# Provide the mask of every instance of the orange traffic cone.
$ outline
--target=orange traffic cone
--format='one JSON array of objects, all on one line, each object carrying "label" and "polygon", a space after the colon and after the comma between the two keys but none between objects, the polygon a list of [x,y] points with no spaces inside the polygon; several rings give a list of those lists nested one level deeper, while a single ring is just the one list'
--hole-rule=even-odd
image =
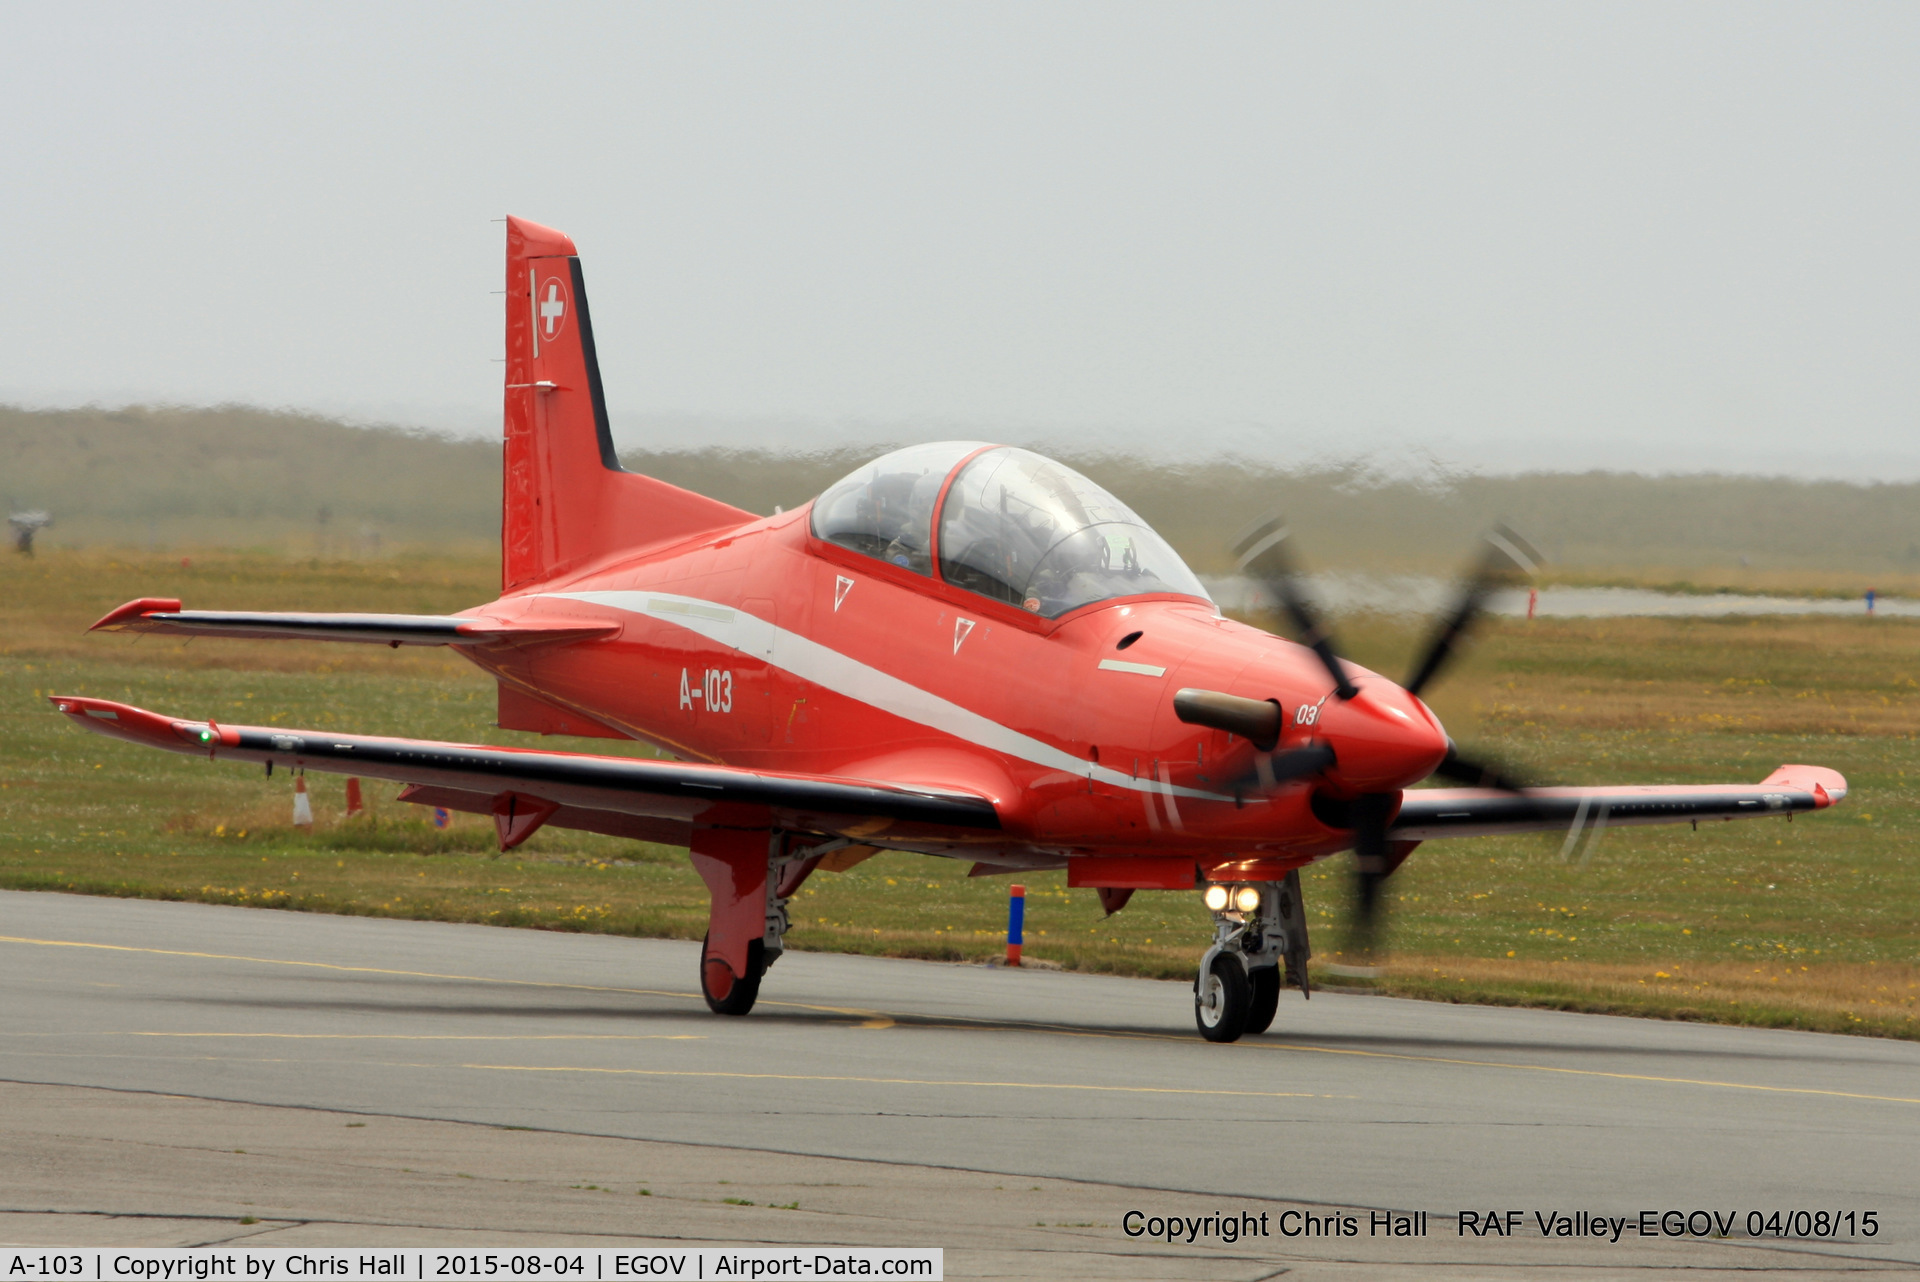
[{"label": "orange traffic cone", "polygon": [[296,775],[296,783],[293,810],[293,823],[297,828],[311,829],[314,819],[308,791],[303,775]]},{"label": "orange traffic cone", "polygon": [[362,814],[365,810],[360,780],[356,777],[349,777],[346,782],[345,791],[346,816],[350,818]]}]

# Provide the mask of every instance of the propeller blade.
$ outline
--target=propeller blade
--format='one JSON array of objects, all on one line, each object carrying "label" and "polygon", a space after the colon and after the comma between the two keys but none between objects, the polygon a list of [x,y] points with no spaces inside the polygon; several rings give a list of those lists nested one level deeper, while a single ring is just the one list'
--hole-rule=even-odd
[{"label": "propeller blade", "polygon": [[1485,535],[1485,547],[1480,558],[1464,580],[1455,606],[1433,635],[1422,660],[1403,687],[1417,697],[1451,659],[1461,638],[1471,629],[1484,608],[1486,598],[1496,590],[1535,572],[1540,555],[1519,535],[1504,525],[1497,525]]},{"label": "propeller blade", "polygon": [[1354,851],[1356,868],[1354,930],[1356,950],[1370,958],[1377,955],[1383,908],[1381,886],[1391,871],[1387,826],[1397,798],[1394,793],[1365,793],[1354,802]]},{"label": "propeller blade", "polygon": [[1524,793],[1531,785],[1493,765],[1462,756],[1456,745],[1449,741],[1447,755],[1434,770],[1434,775],[1470,787],[1489,788],[1511,793]]},{"label": "propeller blade", "polygon": [[1264,758],[1259,769],[1262,783],[1270,786],[1320,774],[1335,765],[1336,756],[1332,747],[1324,743],[1315,743]]},{"label": "propeller blade", "polygon": [[1298,583],[1296,570],[1284,543],[1291,533],[1282,518],[1275,516],[1264,521],[1242,536],[1233,547],[1239,572],[1263,585],[1277,599],[1293,623],[1300,643],[1312,649],[1333,680],[1337,696],[1345,702],[1359,694],[1333,650],[1329,631],[1323,626]]}]

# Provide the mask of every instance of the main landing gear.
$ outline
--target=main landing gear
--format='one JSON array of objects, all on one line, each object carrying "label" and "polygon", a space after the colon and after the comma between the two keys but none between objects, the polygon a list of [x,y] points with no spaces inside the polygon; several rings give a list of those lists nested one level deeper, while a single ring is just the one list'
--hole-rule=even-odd
[{"label": "main landing gear", "polygon": [[724,1015],[746,1015],[756,1002],[763,975],[784,952],[784,936],[789,926],[787,901],[819,863],[826,850],[792,848],[787,833],[709,828],[694,831],[690,851],[692,862],[711,892],[709,927],[702,944],[699,972],[701,993],[712,1012]]},{"label": "main landing gear", "polygon": [[1283,979],[1298,984],[1304,996],[1310,996],[1306,967],[1310,951],[1297,869],[1280,882],[1209,885],[1203,895],[1215,922],[1215,942],[1202,958],[1195,984],[1195,1022],[1202,1036],[1211,1042],[1233,1042],[1245,1034],[1265,1032],[1274,1020]]}]

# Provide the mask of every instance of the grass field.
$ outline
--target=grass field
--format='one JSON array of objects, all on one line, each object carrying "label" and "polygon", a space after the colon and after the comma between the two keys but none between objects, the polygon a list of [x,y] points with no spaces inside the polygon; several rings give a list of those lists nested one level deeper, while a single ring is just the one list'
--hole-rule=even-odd
[{"label": "grass field", "polygon": [[[1920,699],[1920,626],[1894,619],[1755,619],[1545,621],[1498,625],[1432,701],[1458,740],[1551,781],[1755,781],[1783,761],[1830,765],[1848,774],[1853,795],[1836,811],[1784,821],[1609,832],[1590,862],[1559,862],[1557,837],[1438,842],[1422,848],[1391,884],[1393,958],[1377,987],[1412,995],[1920,1037],[1920,876],[1912,861]],[[69,728],[44,702],[49,691],[105,696],[196,716],[488,742],[527,741],[492,728],[492,683],[450,653],[428,650],[86,636],[87,623],[135,595],[180,596],[194,606],[444,611],[490,599],[495,571],[489,558],[397,557],[375,562],[305,562],[238,554],[156,557],[57,552],[0,565],[0,886],[691,938],[704,930],[704,892],[679,851],[548,829],[506,857],[494,851],[490,823],[461,816],[440,832],[381,788],[366,818],[344,821],[339,778],[311,778],[320,823],[311,834],[292,830],[287,777],[144,750]],[[966,960],[996,957],[1004,929],[1005,880],[966,878],[964,864],[887,854],[842,875],[818,874],[794,905],[793,947]],[[1141,894],[1122,914],[1103,920],[1091,892],[1067,890],[1059,873],[1028,879],[1028,956],[1073,968],[1186,979],[1206,937],[1206,916],[1194,896]],[[1406,623],[1364,617],[1342,623],[1344,645],[1360,661],[1397,675],[1419,643]],[[1338,961],[1349,867],[1344,857],[1307,876],[1320,962]],[[580,741],[586,751],[621,751],[610,741]]]}]

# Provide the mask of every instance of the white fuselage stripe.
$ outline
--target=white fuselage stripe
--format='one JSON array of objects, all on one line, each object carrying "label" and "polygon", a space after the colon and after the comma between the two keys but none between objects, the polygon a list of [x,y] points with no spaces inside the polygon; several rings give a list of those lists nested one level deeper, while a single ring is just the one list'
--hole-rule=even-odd
[{"label": "white fuselage stripe", "polygon": [[694,632],[737,652],[766,660],[795,677],[915,723],[1047,769],[1059,770],[1124,789],[1204,800],[1233,801],[1234,797],[1146,778],[1137,778],[1090,762],[1010,728],[794,632],[788,631],[739,609],[696,598],[660,592],[626,591],[549,592],[538,595],[593,604],[659,619]]}]

